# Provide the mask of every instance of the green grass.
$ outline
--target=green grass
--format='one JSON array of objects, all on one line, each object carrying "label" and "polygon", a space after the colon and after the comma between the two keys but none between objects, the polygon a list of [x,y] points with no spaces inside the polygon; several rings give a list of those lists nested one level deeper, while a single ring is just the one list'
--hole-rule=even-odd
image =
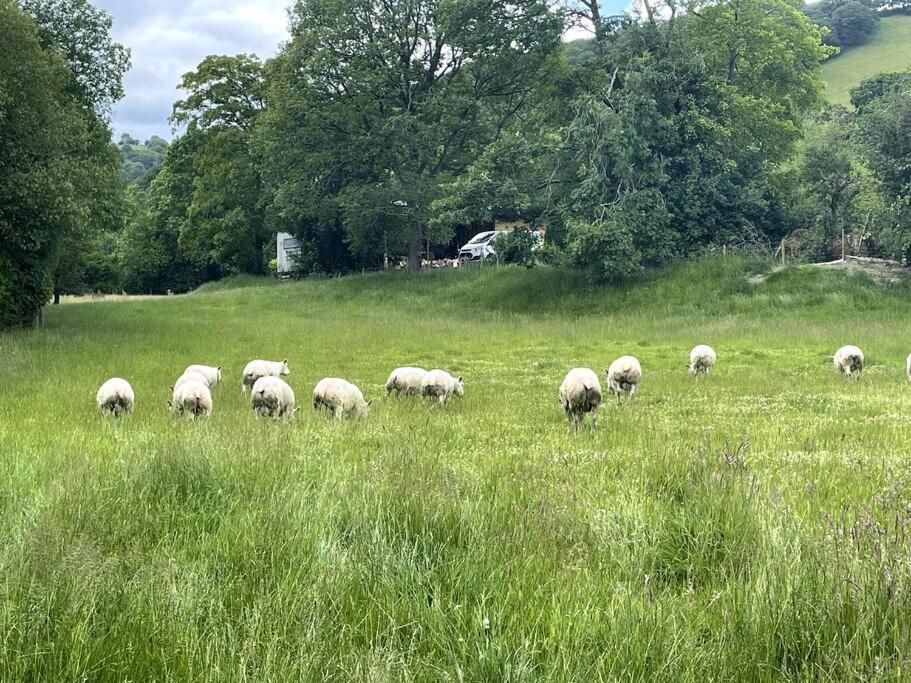
[{"label": "green grass", "polygon": [[822,67],[822,77],[826,81],[828,99],[835,104],[850,106],[850,90],[860,84],[860,82],[879,73],[902,71],[911,68],[911,16],[901,15],[882,17],[879,27],[870,41],[864,45],[848,49],[824,63]]},{"label": "green grass", "polygon": [[[157,300],[78,304],[48,309],[44,330],[0,334],[0,563],[0,680],[574,680],[896,680],[908,677],[911,646],[911,394],[902,365],[911,345],[911,289],[820,270],[788,268],[753,286],[744,275],[768,270],[764,264],[731,259],[678,266],[628,288],[586,290],[574,276],[547,269],[376,275],[280,284],[265,280]],[[605,404],[596,429],[569,434],[556,391],[567,369],[582,364],[599,370],[623,352],[639,356],[645,372],[639,396],[627,405]],[[250,357],[288,358],[302,412],[288,424],[254,420],[238,389],[241,368]],[[387,373],[399,363],[446,367],[466,379],[466,396],[444,409],[381,397]],[[219,362],[226,370],[211,419],[193,424],[168,418],[168,386],[190,362]],[[375,401],[367,421],[335,423],[311,413],[308,398],[314,382],[326,375],[349,377]],[[130,379],[137,394],[136,413],[118,428],[97,418],[92,400],[99,383],[115,374]],[[837,377],[827,357],[842,343],[860,344],[870,364],[858,382]],[[703,341],[718,349],[719,363],[712,375],[694,381],[685,371],[688,349]]]}]

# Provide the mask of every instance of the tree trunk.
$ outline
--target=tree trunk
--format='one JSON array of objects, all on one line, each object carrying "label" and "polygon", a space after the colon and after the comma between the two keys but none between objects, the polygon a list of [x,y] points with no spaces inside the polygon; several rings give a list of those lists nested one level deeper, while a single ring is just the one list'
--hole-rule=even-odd
[{"label": "tree trunk", "polygon": [[59,291],[55,291],[54,293],[53,300],[53,304],[57,306],[60,302],[61,295]]},{"label": "tree trunk", "polygon": [[421,226],[415,222],[410,222],[408,229],[408,242],[409,246],[408,259],[408,270],[417,271],[421,270],[421,249],[422,233]]},{"label": "tree trunk", "polygon": [[39,307],[35,313],[34,322],[34,328],[41,328],[43,320],[43,307]]}]

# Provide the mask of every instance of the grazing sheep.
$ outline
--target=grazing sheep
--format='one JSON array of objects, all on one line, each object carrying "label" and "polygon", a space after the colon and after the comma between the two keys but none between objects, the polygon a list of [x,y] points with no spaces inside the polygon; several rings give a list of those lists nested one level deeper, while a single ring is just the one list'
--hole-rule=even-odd
[{"label": "grazing sheep", "polygon": [[612,362],[609,368],[605,370],[608,391],[615,394],[619,400],[624,393],[631,397],[635,394],[642,375],[641,366],[638,360],[634,356],[625,355]]},{"label": "grazing sheep", "polygon": [[210,416],[213,410],[213,404],[209,385],[204,381],[190,377],[174,387],[170,404],[171,411],[176,416],[185,415],[193,419],[201,415]]},{"label": "grazing sheep", "polygon": [[690,353],[689,373],[694,374],[703,373],[708,374],[716,363],[717,357],[715,350],[709,346],[700,344],[693,348]]},{"label": "grazing sheep", "polygon": [[96,395],[96,401],[99,411],[103,414],[107,412],[118,418],[124,413],[132,413],[135,401],[135,395],[133,389],[126,380],[119,378],[111,378],[102,384]]},{"label": "grazing sheep", "polygon": [[177,379],[172,389],[172,391],[176,390],[183,384],[189,381],[195,381],[203,383],[208,387],[209,383],[207,377],[196,371],[192,371],[188,369]]},{"label": "grazing sheep", "polygon": [[859,376],[863,369],[864,363],[864,355],[859,347],[851,345],[847,345],[838,349],[833,357],[833,363],[836,369],[847,376],[851,376],[855,372]]},{"label": "grazing sheep", "polygon": [[187,367],[184,372],[184,375],[191,372],[196,373],[204,377],[208,386],[213,386],[221,381],[221,366],[211,366],[194,364]]},{"label": "grazing sheep", "polygon": [[318,411],[322,408],[326,408],[336,420],[341,420],[345,416],[354,414],[364,419],[368,414],[370,402],[366,401],[360,389],[353,384],[343,379],[335,378],[324,378],[318,382],[313,391],[313,404],[314,410]]},{"label": "grazing sheep", "polygon": [[263,376],[256,380],[252,387],[251,404],[253,410],[258,416],[271,417],[275,419],[289,418],[298,411],[295,407],[296,402],[294,393],[290,386],[282,379],[272,376]]},{"label": "grazing sheep", "polygon": [[589,368],[573,368],[567,374],[560,387],[559,394],[561,403],[566,414],[570,428],[580,428],[586,413],[592,413],[592,426],[595,427],[596,413],[602,399],[601,389],[597,374]]},{"label": "grazing sheep", "polygon": [[242,390],[245,394],[248,386],[252,387],[259,378],[267,376],[278,377],[289,375],[290,371],[287,360],[279,361],[269,361],[257,359],[250,362],[245,366],[242,377]]},{"label": "grazing sheep", "polygon": [[444,404],[450,399],[453,394],[460,396],[464,396],[464,383],[462,377],[456,378],[446,371],[439,369],[435,369],[426,373],[422,379],[421,384],[421,395],[426,398],[436,399],[440,405]]},{"label": "grazing sheep", "polygon": [[397,397],[415,395],[421,394],[421,383],[424,377],[427,373],[427,370],[417,367],[401,367],[394,370],[390,375],[385,386],[388,397],[394,390]]}]

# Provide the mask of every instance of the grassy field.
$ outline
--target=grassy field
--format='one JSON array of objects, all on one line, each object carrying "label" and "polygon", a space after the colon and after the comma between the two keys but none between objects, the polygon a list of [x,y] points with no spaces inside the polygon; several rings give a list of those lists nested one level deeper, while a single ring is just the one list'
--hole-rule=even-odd
[{"label": "grassy field", "polygon": [[827,85],[827,94],[830,102],[850,106],[850,90],[858,85],[863,80],[882,72],[902,71],[911,68],[911,16],[895,15],[882,18],[877,32],[867,44],[854,48],[850,48],[823,64],[822,75]]},{"label": "grassy field", "polygon": [[[679,266],[628,289],[582,290],[573,276],[556,271],[519,269],[379,275],[280,284],[250,279],[161,300],[74,304],[47,310],[45,330],[0,334],[0,562],[0,680],[417,680],[516,681],[899,680],[911,675],[911,394],[903,362],[911,347],[911,286],[881,286],[856,275],[790,268],[752,285],[746,275],[767,271],[767,265],[730,259]],[[599,370],[623,352],[640,357],[645,379],[633,403],[604,406],[597,429],[570,435],[556,395],[567,368],[582,364]],[[238,377],[246,360],[256,357],[288,358],[302,411],[291,424],[255,420],[241,396]],[[388,371],[403,363],[445,367],[466,378],[466,396],[444,409],[381,396]],[[168,386],[190,362],[219,363],[226,369],[209,421],[177,422],[167,415]],[[324,375],[349,377],[375,400],[368,420],[335,424],[308,409],[311,386]],[[99,419],[92,404],[97,385],[114,374],[130,379],[137,394],[137,411],[118,428]],[[860,344],[870,362],[859,382],[837,377],[827,356],[844,343]],[[689,348],[702,341],[718,349],[717,371],[696,381],[684,369]]]}]

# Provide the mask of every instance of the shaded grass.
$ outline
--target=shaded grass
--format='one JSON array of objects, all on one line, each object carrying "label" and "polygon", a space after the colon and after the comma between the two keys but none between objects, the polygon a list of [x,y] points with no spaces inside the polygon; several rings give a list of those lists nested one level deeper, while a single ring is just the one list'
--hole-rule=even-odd
[{"label": "shaded grass", "polygon": [[895,15],[882,17],[878,28],[869,42],[863,45],[848,49],[830,59],[822,65],[822,77],[826,83],[828,99],[835,104],[850,106],[850,90],[856,87],[864,80],[880,73],[903,71],[911,68],[911,16],[903,15]]},{"label": "shaded grass", "polygon": [[[3,580],[0,584],[0,676],[5,680],[289,680],[709,680],[901,679],[908,669],[908,615],[911,400],[902,371],[911,331],[908,285],[884,286],[842,273],[794,268],[772,273],[764,263],[731,259],[682,264],[629,288],[586,289],[574,275],[547,269],[376,275],[292,283],[252,280],[164,300],[81,304],[49,310],[45,330],[0,335],[0,525]],[[603,366],[627,351],[641,358],[646,376],[636,402],[605,405],[599,429],[568,435],[555,390],[571,365]],[[302,413],[291,425],[254,421],[239,392],[239,371],[252,356],[288,358]],[[466,398],[440,411],[413,400],[380,399],[389,369],[407,363],[446,367],[466,377]],[[211,420],[194,424],[171,421],[165,409],[169,384],[189,362],[218,362],[226,368]],[[367,421],[335,424],[308,411],[309,388],[323,375],[347,376],[377,400]],[[137,412],[119,427],[99,422],[91,399],[100,381],[113,374],[129,378],[137,392]],[[860,382],[837,378],[826,356],[848,341],[864,348],[871,362]],[[714,374],[694,382],[684,370],[688,349],[702,341],[716,346],[720,362]],[[769,278],[752,286],[745,275],[762,271]]]}]

